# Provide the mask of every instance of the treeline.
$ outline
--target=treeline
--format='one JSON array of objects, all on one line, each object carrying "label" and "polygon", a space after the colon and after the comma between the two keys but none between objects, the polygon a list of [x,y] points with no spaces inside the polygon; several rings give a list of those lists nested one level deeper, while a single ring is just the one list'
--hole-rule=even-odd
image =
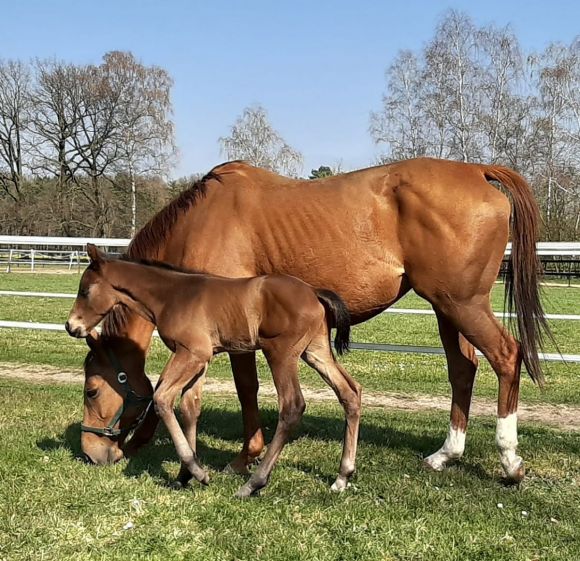
[{"label": "treeline", "polygon": [[465,15],[451,10],[440,22],[433,37],[421,51],[401,50],[386,72],[387,87],[381,110],[371,115],[371,133],[375,141],[385,147],[384,161],[429,156],[467,161],[503,164],[518,170],[531,182],[542,209],[545,224],[544,238],[551,240],[575,240],[580,238],[580,36],[569,44],[553,43],[540,53],[524,53],[512,29],[492,26],[478,27]]},{"label": "treeline", "polygon": [[129,52],[109,52],[100,65],[77,65],[55,60],[38,60],[28,63],[20,61],[0,61],[0,218],[3,234],[126,236],[134,232],[140,217],[148,216],[165,202],[171,192],[161,178],[167,173],[175,150],[171,98],[172,79],[166,71],[158,67],[141,65]]}]

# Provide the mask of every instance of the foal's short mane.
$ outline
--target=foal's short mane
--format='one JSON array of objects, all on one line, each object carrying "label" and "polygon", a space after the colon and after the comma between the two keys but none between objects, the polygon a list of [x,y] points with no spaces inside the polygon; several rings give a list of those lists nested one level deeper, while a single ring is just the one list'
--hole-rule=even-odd
[{"label": "foal's short mane", "polygon": [[119,258],[119,260],[129,262],[133,262],[138,264],[147,266],[160,268],[182,273],[193,274],[200,274],[207,275],[211,274],[206,271],[196,269],[192,269],[176,266],[169,263],[164,262],[150,259],[135,259],[131,258],[127,255],[124,255]]},{"label": "foal's short mane", "polygon": [[[215,167],[190,187],[182,192],[158,213],[154,215],[144,227],[140,229],[131,242],[123,258],[148,264],[170,268],[168,265],[153,261],[158,256],[160,248],[180,216],[186,212],[200,199],[206,196],[207,188],[207,181],[216,180],[221,183],[221,178],[218,171],[224,164]],[[119,334],[125,326],[128,318],[128,313],[125,307],[119,306],[111,311],[103,321],[102,333],[106,338]],[[186,272],[197,272],[195,271],[182,271]]]}]

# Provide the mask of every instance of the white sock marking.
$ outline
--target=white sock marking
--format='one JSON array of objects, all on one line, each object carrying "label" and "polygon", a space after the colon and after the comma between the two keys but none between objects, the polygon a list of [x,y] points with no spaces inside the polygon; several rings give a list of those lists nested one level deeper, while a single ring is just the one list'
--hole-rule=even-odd
[{"label": "white sock marking", "polygon": [[465,448],[465,432],[450,425],[447,437],[442,447],[436,452],[425,459],[426,462],[434,469],[438,471],[443,469],[448,461],[458,459],[462,456]]},{"label": "white sock marking", "polygon": [[497,418],[496,442],[500,455],[500,460],[503,468],[508,476],[518,469],[522,459],[516,455],[516,451],[518,443],[517,428],[517,413],[513,413],[503,418]]}]

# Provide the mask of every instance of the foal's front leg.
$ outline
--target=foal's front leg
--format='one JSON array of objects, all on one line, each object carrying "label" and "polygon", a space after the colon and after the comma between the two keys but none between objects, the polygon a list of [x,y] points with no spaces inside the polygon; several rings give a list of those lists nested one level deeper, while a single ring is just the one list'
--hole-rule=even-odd
[{"label": "foal's front leg", "polygon": [[186,466],[192,476],[202,483],[206,484],[210,481],[208,476],[199,463],[195,452],[191,447],[180,426],[175,415],[174,408],[175,400],[184,387],[191,382],[193,377],[194,383],[205,371],[208,361],[205,357],[196,356],[183,348],[179,348],[169,361],[162,374],[157,388],[154,394],[154,403],[156,412],[165,424],[171,436],[183,466]]}]

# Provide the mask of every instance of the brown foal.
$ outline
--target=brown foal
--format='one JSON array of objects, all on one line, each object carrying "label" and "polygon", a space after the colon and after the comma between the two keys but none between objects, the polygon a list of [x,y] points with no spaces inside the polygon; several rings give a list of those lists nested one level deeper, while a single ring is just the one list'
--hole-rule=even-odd
[{"label": "brown foal", "polygon": [[[192,477],[205,484],[209,477],[196,458],[196,424],[198,413],[192,399],[213,355],[222,352],[235,353],[262,350],[269,364],[278,395],[279,418],[275,434],[260,465],[236,494],[247,498],[264,487],[290,433],[301,420],[305,405],[298,378],[298,364],[300,357],[319,373],[335,392],[345,412],[346,422],[343,451],[338,477],[332,486],[332,490],[343,491],[354,471],[360,416],[361,388],[335,359],[330,344],[330,328],[336,326],[335,348],[340,354],[348,348],[350,323],[348,311],[339,296],[329,290],[317,290],[299,279],[284,274],[237,279],[180,271],[163,264],[110,259],[93,245],[87,245],[91,263],[81,278],[79,292],[66,325],[70,334],[77,337],[88,337],[95,326],[116,306],[123,305],[157,326],[160,337],[173,354],[163,371],[153,397],[156,412],[165,424],[175,445],[181,464],[178,482],[184,486]],[[174,403],[182,392],[181,408],[185,431],[180,426],[174,412]],[[93,351],[98,351],[98,345],[92,340]]]}]

